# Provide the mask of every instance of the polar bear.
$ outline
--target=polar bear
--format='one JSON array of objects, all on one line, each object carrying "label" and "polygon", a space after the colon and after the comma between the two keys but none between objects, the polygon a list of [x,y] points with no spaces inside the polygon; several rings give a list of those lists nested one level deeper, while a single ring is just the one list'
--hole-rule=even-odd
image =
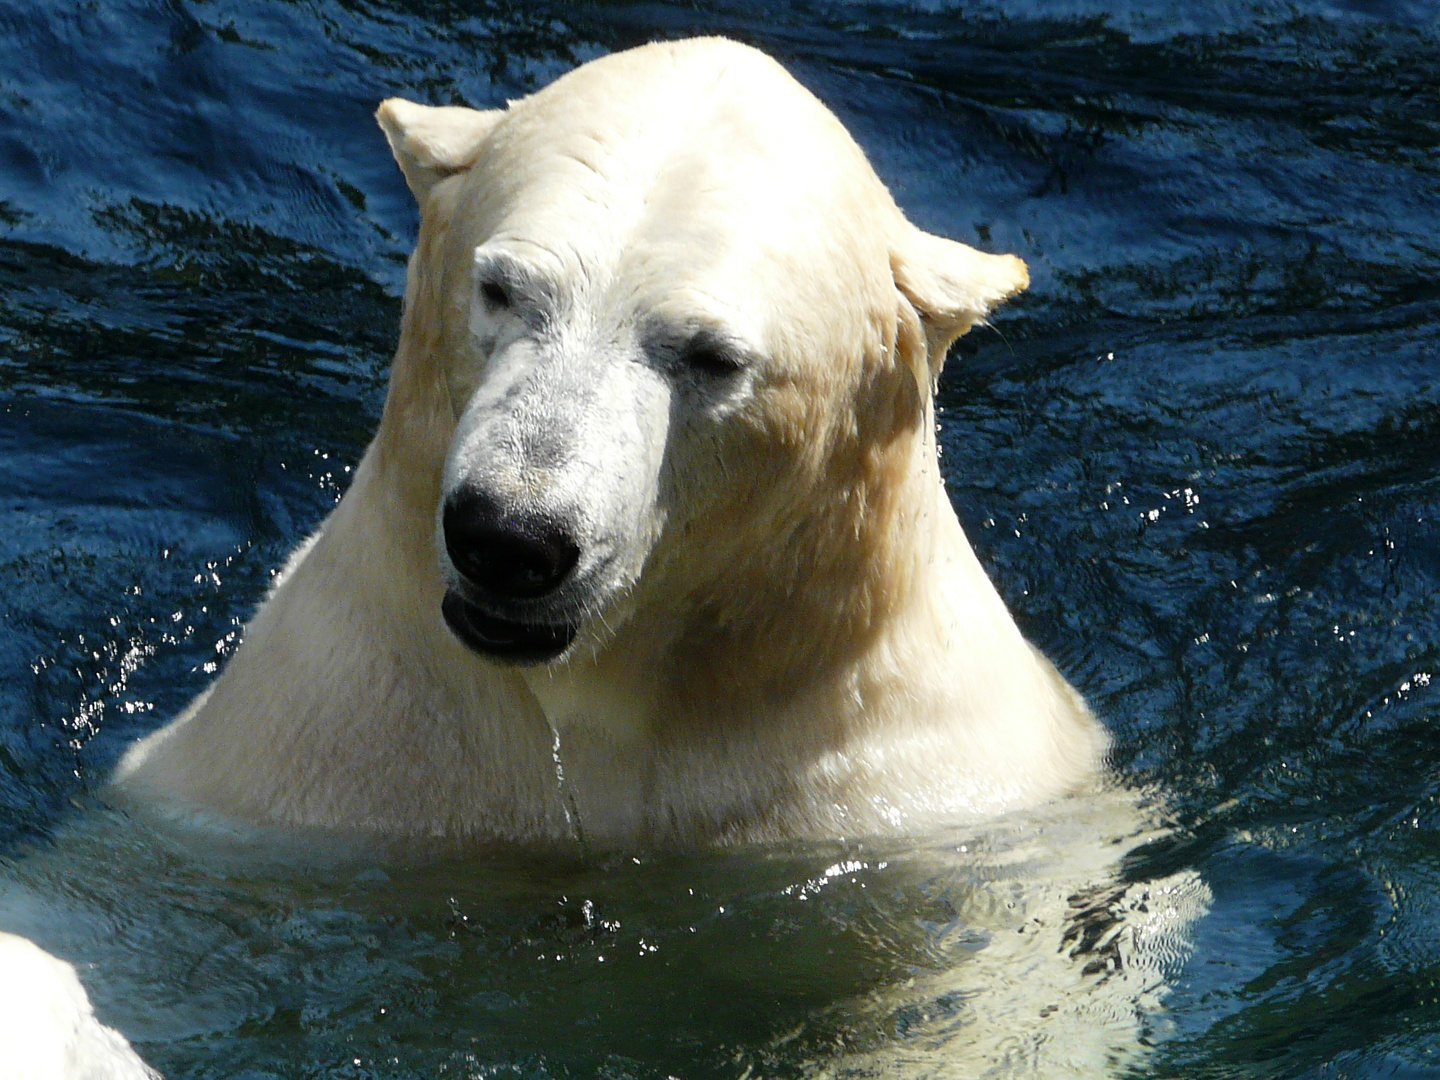
[{"label": "polar bear", "polygon": [[1029,280],[1018,257],[986,254],[913,227],[836,117],[771,59],[750,47],[715,38],[649,45],[589,62],[531,96],[490,112],[386,100],[377,117],[422,214],[390,385],[379,429],[341,503],[291,559],[219,678],[181,717],[130,749],[116,772],[119,790],[145,800],[256,823],[371,833],[650,845],[907,833],[1034,804],[1090,785],[1101,771],[1107,738],[1081,698],[1020,633],[968,544],[938,473],[932,395],[948,345]]}]

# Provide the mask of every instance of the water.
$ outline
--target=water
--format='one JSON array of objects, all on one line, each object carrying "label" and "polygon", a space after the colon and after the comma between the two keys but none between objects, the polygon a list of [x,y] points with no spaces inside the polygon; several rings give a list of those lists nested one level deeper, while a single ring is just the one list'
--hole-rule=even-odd
[{"label": "water", "polygon": [[[0,921],[76,962],[101,1014],[173,1077],[671,1076],[813,1075],[825,1067],[961,1075],[1092,1050],[1139,1076],[1404,1077],[1440,1075],[1440,527],[1440,19],[1430,3],[988,4],[462,4],[136,0],[127,4],[0,3],[0,566]],[[94,800],[118,754],[202,688],[287,551],[333,506],[379,414],[415,211],[369,114],[385,95],[493,107],[608,49],[695,32],[725,32],[768,48],[842,116],[917,224],[1030,262],[1032,290],[958,345],[941,382],[944,469],[966,530],[1026,631],[1088,696],[1115,736],[1118,777],[1153,797],[1172,827],[1125,858],[1096,848],[1121,811],[1072,809],[881,851],[859,845],[686,855],[448,852],[380,860],[374,853],[197,851]],[[1134,927],[1138,910],[1177,913],[1176,928],[1148,939]]]}]

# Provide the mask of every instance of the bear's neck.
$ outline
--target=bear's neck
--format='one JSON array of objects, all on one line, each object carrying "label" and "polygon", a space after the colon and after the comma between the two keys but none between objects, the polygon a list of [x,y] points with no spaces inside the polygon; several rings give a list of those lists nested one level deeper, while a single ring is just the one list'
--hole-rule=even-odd
[{"label": "bear's neck", "polygon": [[[789,562],[794,574],[750,580],[735,566],[710,592],[697,591],[684,598],[655,574],[656,590],[637,598],[636,608],[603,648],[558,667],[526,672],[526,681],[557,732],[557,748],[577,814],[592,836],[716,835],[735,821],[806,798],[794,785],[826,760],[842,760],[890,719],[876,715],[876,702],[905,701],[913,711],[905,725],[916,730],[947,724],[954,714],[947,700],[967,666],[965,653],[1006,648],[1030,663],[1030,653],[965,538],[940,482],[933,440],[917,432],[902,461],[889,463],[891,486],[880,496],[843,500],[864,505],[864,515],[818,523],[813,536],[793,538],[795,548],[813,545],[814,556]],[[937,636],[935,623],[950,624]]]}]

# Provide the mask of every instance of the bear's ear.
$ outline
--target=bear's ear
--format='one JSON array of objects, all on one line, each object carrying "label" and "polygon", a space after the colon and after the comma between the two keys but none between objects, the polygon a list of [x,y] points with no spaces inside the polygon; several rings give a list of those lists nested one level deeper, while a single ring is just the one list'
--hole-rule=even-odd
[{"label": "bear's ear", "polygon": [[938,379],[948,347],[995,306],[1027,286],[1030,278],[1024,261],[1012,255],[989,255],[960,243],[921,231],[905,222],[901,238],[892,244],[891,267],[895,284],[922,320],[927,340],[931,386]]},{"label": "bear's ear", "polygon": [[504,110],[479,111],[461,107],[434,107],[421,105],[399,98],[391,98],[382,102],[376,113],[376,118],[417,202],[423,204],[431,188],[442,179],[471,167],[477,160],[480,148],[495,125],[504,114]]}]

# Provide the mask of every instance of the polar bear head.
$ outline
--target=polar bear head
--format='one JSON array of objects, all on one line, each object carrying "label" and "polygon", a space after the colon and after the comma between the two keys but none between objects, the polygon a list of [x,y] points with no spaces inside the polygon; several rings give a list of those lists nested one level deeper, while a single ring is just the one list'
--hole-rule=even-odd
[{"label": "polar bear head", "polygon": [[799,623],[822,650],[882,616],[910,528],[933,507],[914,490],[918,475],[937,490],[930,397],[947,345],[1028,280],[1023,263],[929,235],[909,224],[840,121],[771,59],[753,49],[717,38],[645,46],[583,65],[532,96],[491,112],[386,101],[377,115],[422,212],[421,236],[408,276],[405,323],[381,440],[405,443],[405,407],[443,430],[443,463],[413,462],[417,473],[438,467],[434,522],[445,622],[471,650],[510,664],[565,664],[581,653],[593,659],[628,634],[630,652],[745,641],[751,649]]}]

